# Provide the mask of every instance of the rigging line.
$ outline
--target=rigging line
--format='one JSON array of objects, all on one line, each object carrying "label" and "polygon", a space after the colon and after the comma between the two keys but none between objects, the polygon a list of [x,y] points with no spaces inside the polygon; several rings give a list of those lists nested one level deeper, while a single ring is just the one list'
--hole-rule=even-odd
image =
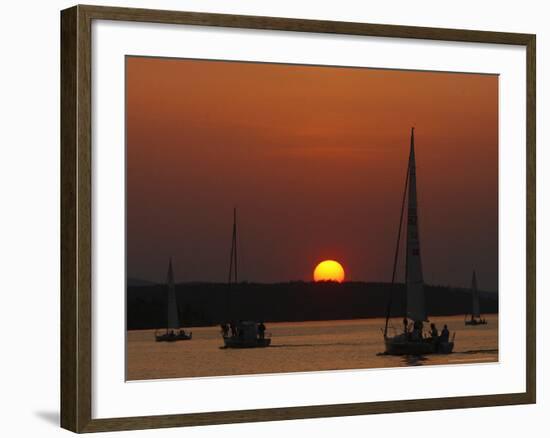
[{"label": "rigging line", "polygon": [[237,244],[238,240],[237,235],[237,224],[236,207],[234,210],[234,231],[235,247],[235,251],[234,255],[235,259],[235,266],[234,264],[235,270],[235,283],[239,282],[238,281],[238,268],[237,270],[238,262],[238,258]]},{"label": "rigging line", "polygon": [[[236,249],[236,238],[235,240],[236,229],[235,222],[233,223],[232,232],[232,239],[230,257],[230,261],[228,279],[228,284],[231,285],[233,271],[234,269],[234,265],[233,265],[235,262],[235,273],[236,271],[236,259],[234,263],[234,261]],[[236,279],[235,277],[235,281],[236,283]]]},{"label": "rigging line", "polygon": [[410,168],[410,161],[408,162],[406,175],[404,191],[403,193],[401,210],[398,231],[396,246],[394,257],[390,295],[387,308],[386,317],[385,327],[384,332],[384,338],[387,335],[388,323],[390,316],[393,294],[396,272],[399,251],[400,243],[400,238],[402,231],[403,218],[404,214],[404,209],[409,178]]}]

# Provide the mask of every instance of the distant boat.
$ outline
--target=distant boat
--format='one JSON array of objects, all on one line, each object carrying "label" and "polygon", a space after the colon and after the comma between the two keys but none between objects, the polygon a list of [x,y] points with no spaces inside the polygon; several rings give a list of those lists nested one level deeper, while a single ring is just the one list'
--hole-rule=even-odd
[{"label": "distant boat", "polygon": [[[265,326],[263,322],[249,321],[242,321],[234,322],[228,323],[225,322],[221,324],[224,343],[225,348],[261,348],[270,346],[271,342],[271,338],[270,334],[265,333]],[[228,282],[228,300],[227,302],[228,312],[232,318],[230,309],[233,308],[230,293],[232,284],[238,284],[237,253],[237,219],[236,208],[234,208],[233,215],[232,242],[231,247]]]},{"label": "distant boat", "polygon": [[234,326],[235,333],[224,336],[224,346],[227,348],[261,348],[270,346],[271,342],[270,335],[266,334],[260,330],[261,323],[259,324],[254,321],[239,321]]},{"label": "distant boat", "polygon": [[[406,315],[403,320],[403,332],[392,337],[388,336],[388,327],[392,304],[391,295],[388,304],[384,331],[385,353],[392,355],[421,355],[437,353],[447,354],[452,352],[454,345],[454,334],[453,340],[449,342],[449,333],[434,337],[425,337],[423,333],[423,322],[429,322],[425,304],[424,285],[421,258],[418,219],[416,176],[415,154],[414,147],[414,128],[411,129],[410,152],[402,203],[397,242],[394,259],[392,278],[392,286],[395,282],[395,278],[402,227],[405,202],[408,193],[407,212],[406,273],[406,286],[407,306]],[[412,328],[408,321],[412,320]]]},{"label": "distant boat", "polygon": [[171,258],[170,257],[167,278],[167,300],[166,313],[167,321],[165,333],[155,333],[155,338],[157,342],[170,342],[186,340],[192,340],[192,333],[186,333],[180,326],[180,322],[178,312],[177,300],[175,291],[174,278]]},{"label": "distant boat", "polygon": [[477,286],[477,280],[475,271],[474,269],[473,273],[471,285],[472,303],[472,312],[468,320],[465,315],[465,325],[484,325],[488,322],[483,318],[481,318],[480,311],[480,307],[479,292]]}]

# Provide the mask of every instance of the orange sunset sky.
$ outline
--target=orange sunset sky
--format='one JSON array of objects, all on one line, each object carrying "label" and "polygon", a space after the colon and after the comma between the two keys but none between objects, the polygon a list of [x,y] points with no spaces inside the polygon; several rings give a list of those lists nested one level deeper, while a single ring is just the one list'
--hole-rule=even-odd
[{"label": "orange sunset sky", "polygon": [[[323,259],[335,259],[345,267],[347,281],[390,281],[393,256],[409,150],[410,127],[415,126],[415,140],[421,248],[426,283],[469,287],[472,270],[476,269],[480,289],[498,289],[498,76],[465,74],[174,59],[126,57],[127,202],[127,275],[132,278],[164,282],[169,256],[173,257],[176,281],[226,281],[229,265],[233,206],[238,208],[239,280],[270,282],[311,279],[314,266]],[[403,279],[403,256],[398,279]]]}]

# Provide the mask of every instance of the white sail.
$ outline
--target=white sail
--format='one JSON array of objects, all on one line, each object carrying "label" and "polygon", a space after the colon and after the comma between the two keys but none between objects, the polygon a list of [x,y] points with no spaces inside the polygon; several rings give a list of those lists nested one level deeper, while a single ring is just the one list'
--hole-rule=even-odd
[{"label": "white sail", "polygon": [[179,329],[180,327],[178,312],[175,289],[173,271],[171,258],[169,262],[167,281],[168,285],[167,298],[167,329]]},{"label": "white sail", "polygon": [[476,318],[480,318],[480,310],[479,293],[477,287],[477,280],[475,271],[473,271],[471,290],[472,290],[472,316]]},{"label": "white sail", "polygon": [[414,321],[427,321],[427,313],[425,307],[424,287],[420,249],[418,218],[417,201],[416,172],[414,144],[414,128],[412,128],[411,133],[410,154],[409,158],[408,201],[407,230],[406,269],[407,309],[407,316]]}]

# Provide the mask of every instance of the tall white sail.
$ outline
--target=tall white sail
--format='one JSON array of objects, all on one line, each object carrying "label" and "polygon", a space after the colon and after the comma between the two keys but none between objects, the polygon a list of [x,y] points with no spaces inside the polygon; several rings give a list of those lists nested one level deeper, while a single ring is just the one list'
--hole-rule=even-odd
[{"label": "tall white sail", "polygon": [[178,312],[175,289],[173,272],[172,265],[172,261],[170,258],[167,277],[168,288],[167,295],[167,328],[172,329],[179,329],[180,327]]},{"label": "tall white sail", "polygon": [[479,294],[477,286],[477,280],[475,270],[473,272],[471,289],[472,291],[472,316],[478,318],[480,317],[480,309]]},{"label": "tall white sail", "polygon": [[411,133],[409,164],[409,173],[407,231],[406,266],[407,311],[407,316],[414,321],[427,321],[427,313],[425,307],[424,287],[420,249],[418,218],[417,201],[416,172],[414,144],[414,128],[412,128]]}]

